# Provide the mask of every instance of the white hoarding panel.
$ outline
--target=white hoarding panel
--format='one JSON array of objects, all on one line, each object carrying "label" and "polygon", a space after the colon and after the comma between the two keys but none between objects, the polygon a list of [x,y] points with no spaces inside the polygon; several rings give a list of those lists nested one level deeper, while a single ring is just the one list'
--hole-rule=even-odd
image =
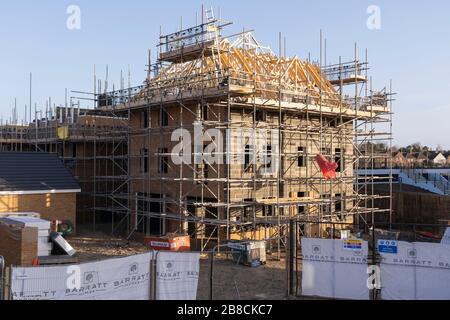
[{"label": "white hoarding panel", "polygon": [[198,286],[200,266],[200,253],[186,253],[164,252],[158,252],[157,257],[156,292],[157,296],[157,300],[196,300]]},{"label": "white hoarding panel", "polygon": [[352,239],[340,240],[318,239],[312,238],[302,238],[303,262],[303,294],[309,296],[316,296],[343,299],[352,299],[365,300],[369,299],[369,290],[367,284],[368,277],[367,270],[368,243],[364,241]]},{"label": "white hoarding panel", "polygon": [[69,266],[22,268],[13,268],[12,275],[11,295],[14,300],[150,300],[150,263],[153,253],[148,253],[131,257],[107,260],[98,262]]},{"label": "white hoarding panel", "polygon": [[398,254],[386,253],[380,253],[382,256],[381,273],[382,287],[382,297],[386,300],[450,300],[450,246],[446,245],[429,243],[416,243],[398,242]]}]

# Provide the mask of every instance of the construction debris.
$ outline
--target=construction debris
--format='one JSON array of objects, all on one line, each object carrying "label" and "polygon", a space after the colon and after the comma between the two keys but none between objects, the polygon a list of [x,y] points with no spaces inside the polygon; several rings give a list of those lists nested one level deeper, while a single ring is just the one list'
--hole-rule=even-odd
[{"label": "construction debris", "polygon": [[72,257],[76,254],[76,251],[70,245],[60,234],[56,232],[53,232],[50,234],[50,238],[55,247],[54,253],[63,254],[64,254],[68,255]]},{"label": "construction debris", "polygon": [[67,239],[77,252],[77,257],[81,263],[101,260],[111,258],[124,257],[141,254],[149,251],[149,248],[141,242],[137,242],[125,240],[122,238],[109,236],[99,233],[94,233],[85,231],[82,236],[72,236]]}]

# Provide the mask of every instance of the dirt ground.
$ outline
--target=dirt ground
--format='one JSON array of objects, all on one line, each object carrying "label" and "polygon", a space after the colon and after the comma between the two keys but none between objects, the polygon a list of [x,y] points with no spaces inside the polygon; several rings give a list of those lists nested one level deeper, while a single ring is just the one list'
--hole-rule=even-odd
[{"label": "dirt ground", "polygon": [[[217,300],[281,300],[286,299],[286,264],[285,260],[278,261],[274,260],[269,255],[269,260],[266,265],[255,268],[237,265],[225,255],[216,255],[214,265],[213,298]],[[101,234],[85,233],[67,239],[77,252],[77,257],[80,263],[89,262],[113,258],[131,256],[149,251],[143,244]],[[201,265],[198,295],[198,300],[208,300],[210,297],[210,258],[206,255],[201,258]]]},{"label": "dirt ground", "polygon": [[67,239],[72,247],[77,251],[76,257],[77,257],[80,263],[90,262],[113,258],[131,256],[147,252],[149,250],[141,243],[130,241],[115,237],[111,237],[100,233],[84,233],[81,235],[70,237]]},{"label": "dirt ground", "polygon": [[[286,262],[283,260],[279,261],[269,260],[266,265],[254,268],[238,265],[225,256],[217,256],[214,263],[213,300],[282,300],[286,299]],[[198,295],[198,300],[208,300],[210,297],[210,259],[202,259]]]}]

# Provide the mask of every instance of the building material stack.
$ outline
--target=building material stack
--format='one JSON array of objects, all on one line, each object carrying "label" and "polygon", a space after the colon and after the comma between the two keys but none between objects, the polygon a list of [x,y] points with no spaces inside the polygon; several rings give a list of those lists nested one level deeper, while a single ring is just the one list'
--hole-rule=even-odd
[{"label": "building material stack", "polygon": [[23,216],[9,216],[11,217],[1,219],[2,223],[12,227],[25,228],[38,228],[38,236],[37,240],[38,248],[38,257],[46,257],[50,256],[53,249],[53,244],[49,242],[51,223],[48,221],[33,217]]}]

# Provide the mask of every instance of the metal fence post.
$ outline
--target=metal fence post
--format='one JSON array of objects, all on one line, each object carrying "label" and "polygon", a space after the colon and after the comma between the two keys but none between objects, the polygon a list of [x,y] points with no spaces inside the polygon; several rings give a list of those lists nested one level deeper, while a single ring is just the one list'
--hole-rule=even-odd
[{"label": "metal fence post", "polygon": [[150,300],[154,300],[154,301],[158,300],[157,295],[157,262],[159,254],[159,251],[156,251],[153,256],[153,258],[151,261],[151,289]]},{"label": "metal fence post", "polygon": [[153,279],[154,277],[153,266],[154,252],[152,252],[152,256],[149,262],[149,298],[150,301],[153,300],[153,285],[154,287]]},{"label": "metal fence post", "polygon": [[5,283],[5,293],[6,291],[5,298],[6,300],[10,300],[10,301],[14,300],[13,297],[12,285],[13,279],[13,273],[14,265],[10,265],[9,267],[5,268],[5,277],[7,277]]},{"label": "metal fence post", "polygon": [[289,294],[287,295],[292,296],[295,291],[295,281],[294,276],[295,272],[294,267],[294,259],[296,259],[296,254],[295,256],[296,248],[296,238],[295,231],[296,225],[294,219],[290,219],[289,232]]},{"label": "metal fence post", "polygon": [[6,286],[5,269],[6,263],[5,265],[5,260],[3,256],[0,256],[0,301],[4,299],[6,295],[6,291],[5,290]]},{"label": "metal fence post", "polygon": [[[371,239],[372,255],[371,260],[372,258],[371,265],[372,266],[377,266],[376,255],[376,231],[375,224],[374,214],[372,211],[372,235]],[[371,300],[377,300],[377,289],[375,286],[371,291]]]},{"label": "metal fence post", "polygon": [[214,248],[210,253],[210,301],[214,300],[213,299],[213,282],[214,264]]}]

